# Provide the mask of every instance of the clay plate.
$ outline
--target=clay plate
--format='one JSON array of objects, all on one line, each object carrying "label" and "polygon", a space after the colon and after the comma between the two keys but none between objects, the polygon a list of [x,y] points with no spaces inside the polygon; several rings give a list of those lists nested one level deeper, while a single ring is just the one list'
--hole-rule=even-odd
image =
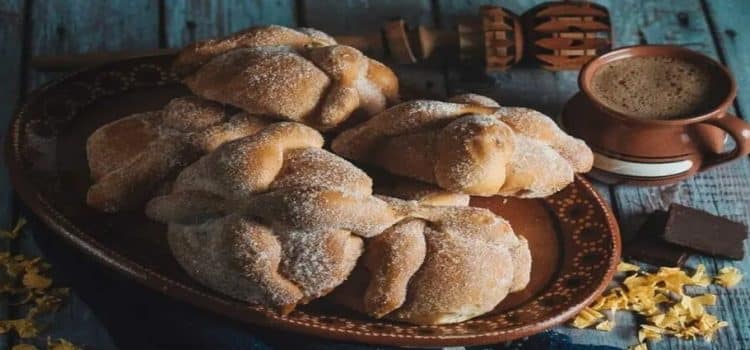
[{"label": "clay plate", "polygon": [[507,218],[518,233],[529,239],[533,258],[532,278],[528,289],[510,296],[493,312],[460,324],[437,326],[417,326],[373,319],[344,310],[323,300],[305,306],[285,317],[277,316],[268,309],[237,301],[206,289],[189,278],[172,257],[165,241],[164,226],[148,220],[140,213],[109,215],[99,213],[85,206],[84,197],[89,181],[84,149],[87,136],[100,125],[132,113],[158,109],[173,97],[186,94],[187,90],[175,82],[168,69],[172,56],[154,56],[124,61],[78,72],[36,91],[12,121],[6,152],[12,183],[23,201],[56,232],[99,261],[162,293],[237,320],[284,330],[347,341],[408,346],[447,346],[495,343],[530,335],[564,322],[601,293],[609,281],[619,260],[620,238],[617,225],[609,208],[586,180],[577,176],[575,183],[550,198],[535,200],[492,198],[473,198],[472,205],[488,208]]}]

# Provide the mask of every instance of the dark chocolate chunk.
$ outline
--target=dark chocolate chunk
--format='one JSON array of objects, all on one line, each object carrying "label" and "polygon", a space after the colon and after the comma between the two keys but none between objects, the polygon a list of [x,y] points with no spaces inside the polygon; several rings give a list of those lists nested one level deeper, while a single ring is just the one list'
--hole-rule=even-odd
[{"label": "dark chocolate chunk", "polygon": [[700,210],[676,204],[671,204],[663,236],[665,241],[685,247],[708,255],[740,260],[744,258],[744,247],[743,242],[747,237],[747,228],[744,224],[735,222]]},{"label": "dark chocolate chunk", "polygon": [[656,211],[649,216],[644,224],[641,226],[636,235],[624,244],[624,248],[623,255],[628,258],[659,266],[663,266],[678,267],[682,266],[690,255],[688,251],[680,246],[669,243],[663,240],[662,235],[664,231],[667,220],[667,211]]}]

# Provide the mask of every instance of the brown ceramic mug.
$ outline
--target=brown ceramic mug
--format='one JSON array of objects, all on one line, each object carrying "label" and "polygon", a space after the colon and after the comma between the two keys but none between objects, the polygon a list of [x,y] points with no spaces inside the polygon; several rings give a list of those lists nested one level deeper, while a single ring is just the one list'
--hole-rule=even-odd
[{"label": "brown ceramic mug", "polygon": [[[583,67],[579,76],[579,86],[581,91],[568,102],[562,114],[561,124],[569,133],[586,141],[595,153],[594,170],[591,175],[607,182],[628,183],[647,185],[658,185],[676,182],[703,170],[746,156],[750,153],[750,124],[728,113],[729,108],[736,95],[736,84],[731,74],[724,66],[704,55],[678,46],[658,45],[641,45],[621,48],[595,58]],[[705,113],[670,119],[646,119],[616,111],[608,107],[592,91],[592,80],[599,69],[612,62],[623,59],[650,56],[669,57],[705,65],[715,77],[716,88],[722,96],[721,102]],[[726,134],[734,139],[736,145],[732,151],[723,151]]]}]

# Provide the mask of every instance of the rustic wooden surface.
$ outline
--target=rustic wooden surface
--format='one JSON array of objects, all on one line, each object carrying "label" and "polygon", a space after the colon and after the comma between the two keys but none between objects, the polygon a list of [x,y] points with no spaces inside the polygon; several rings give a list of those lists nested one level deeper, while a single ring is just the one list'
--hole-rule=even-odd
[{"label": "rustic wooden surface", "polygon": [[[24,2],[19,0],[0,2],[0,42],[4,43],[0,48],[0,99],[0,135],[0,139],[4,142],[8,124],[22,89],[22,78],[19,73],[22,65],[21,45],[24,28]],[[4,228],[11,227],[13,219],[12,191],[10,187],[7,172],[3,169],[0,173],[0,227]],[[12,317],[6,300],[0,296],[0,318],[6,318]],[[8,347],[9,341],[8,337],[0,334],[0,350]],[[5,251],[9,248],[7,242],[0,242],[0,249]],[[4,154],[0,154],[0,165],[5,166]]]},{"label": "rustic wooden surface", "polygon": [[[251,25],[272,23],[309,26],[335,33],[352,33],[378,30],[383,20],[400,16],[412,23],[451,27],[458,15],[475,14],[479,5],[491,3],[500,5],[520,14],[543,0],[455,0],[375,1],[293,0],[255,1],[139,0],[97,1],[7,0],[0,2],[0,100],[0,123],[3,136],[13,110],[27,92],[57,75],[35,72],[27,66],[33,54],[178,47],[194,40],[228,33]],[[750,1],[650,0],[598,0],[611,11],[616,46],[644,43],[674,43],[703,52],[725,63],[735,74],[741,90],[734,109],[742,117],[750,116],[750,95],[744,92],[750,85],[750,35],[748,29]],[[444,96],[464,91],[483,93],[496,98],[503,104],[532,107],[555,116],[566,100],[577,91],[576,72],[547,72],[523,61],[511,70],[488,77],[450,65],[426,67],[396,67],[404,86],[430,96]],[[708,172],[676,185],[648,188],[596,185],[615,210],[625,235],[631,234],[649,212],[675,202],[692,205],[750,225],[750,162],[743,160]],[[711,289],[721,296],[714,312],[730,323],[730,327],[721,331],[715,342],[667,340],[650,345],[650,349],[750,349],[750,282],[746,280],[732,290]],[[50,335],[70,339],[91,349],[115,349],[106,331],[75,293],[57,317]],[[611,345],[624,348],[637,342],[633,317],[621,312],[617,319],[618,326],[610,333],[559,326],[556,330],[570,335],[576,343]],[[0,173],[0,225],[7,228],[16,217],[6,172]],[[713,274],[722,266],[732,265],[750,272],[750,258],[737,262],[705,258],[692,258],[688,264],[704,263]],[[39,254],[31,235],[27,234],[19,243],[10,247],[15,252]],[[0,318],[20,312],[0,300]],[[0,350],[19,341],[12,337],[0,337]]]}]

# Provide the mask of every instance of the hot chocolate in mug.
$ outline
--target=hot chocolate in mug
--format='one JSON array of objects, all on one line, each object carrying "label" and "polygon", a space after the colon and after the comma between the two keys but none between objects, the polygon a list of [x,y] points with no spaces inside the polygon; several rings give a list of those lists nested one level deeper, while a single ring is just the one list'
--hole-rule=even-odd
[{"label": "hot chocolate in mug", "polygon": [[[581,91],[566,104],[561,116],[561,124],[569,133],[586,141],[595,154],[593,177],[612,183],[627,183],[645,185],[658,185],[676,182],[715,166],[746,156],[750,153],[750,124],[727,112],[737,94],[736,82],[724,66],[704,55],[678,46],[660,45],[642,45],[617,49],[593,59],[582,68],[578,82]],[[724,151],[726,135],[734,139],[733,150]]]}]

